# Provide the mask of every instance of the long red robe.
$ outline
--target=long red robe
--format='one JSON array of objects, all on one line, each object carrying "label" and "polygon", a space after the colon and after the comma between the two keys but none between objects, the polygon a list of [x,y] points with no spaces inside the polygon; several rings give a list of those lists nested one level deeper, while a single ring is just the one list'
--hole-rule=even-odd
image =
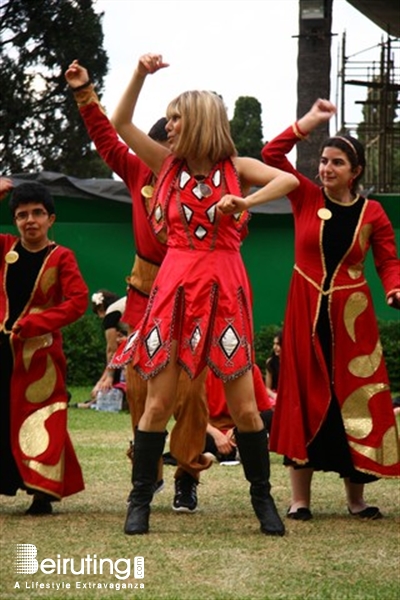
[{"label": "long red robe", "polygon": [[[325,206],[324,194],[318,186],[296,171],[285,156],[299,139],[290,126],[279,136],[264,146],[262,153],[264,161],[270,165],[295,174],[300,179],[300,186],[288,195],[291,202],[295,223],[295,264],[285,313],[278,395],[270,441],[270,449],[287,456],[302,465],[308,461],[307,448],[319,430],[326,416],[331,398],[331,384],[339,404],[354,467],[363,472],[378,476],[394,477],[400,475],[400,461],[399,440],[387,375],[371,293],[364,275],[364,264],[368,249],[372,249],[375,265],[387,295],[400,288],[400,266],[397,256],[393,228],[380,203],[373,200],[366,200],[356,227],[351,245],[334,273],[328,293],[322,291],[326,275],[322,236],[325,221],[318,216],[317,211]],[[332,375],[328,371],[316,329],[323,293],[329,296],[328,308],[332,339]]]},{"label": "long red robe", "polygon": [[[11,440],[12,452],[24,484],[28,488],[46,492],[58,499],[77,492],[84,488],[82,473],[67,430],[66,360],[62,348],[61,328],[75,321],[84,314],[88,304],[88,289],[81,275],[72,251],[64,247],[55,245],[45,259],[28,302],[18,320],[21,329],[18,336],[11,334],[10,341],[14,359],[13,371],[11,377]],[[0,235],[0,330],[4,330],[9,311],[6,284],[8,265],[5,259],[6,254],[14,248],[19,239],[11,234]]]}]

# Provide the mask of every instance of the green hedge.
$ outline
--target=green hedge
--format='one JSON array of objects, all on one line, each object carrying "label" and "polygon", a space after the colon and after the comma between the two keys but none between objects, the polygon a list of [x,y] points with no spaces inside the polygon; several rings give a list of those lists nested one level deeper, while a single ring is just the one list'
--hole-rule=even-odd
[{"label": "green hedge", "polygon": [[101,320],[94,314],[88,313],[76,322],[68,326],[63,329],[63,346],[67,361],[67,385],[80,386],[85,386],[94,385],[104,370],[106,353],[106,345],[104,333]]},{"label": "green hedge", "polygon": [[[400,320],[392,321],[388,321],[378,320],[381,342],[388,371],[392,392],[396,393],[400,391]],[[264,375],[265,371],[265,361],[270,356],[272,349],[273,339],[277,331],[282,327],[275,325],[271,325],[262,328],[255,336],[255,345],[256,361]]]},{"label": "green hedge", "polygon": [[[105,351],[105,341],[100,319],[93,314],[86,314],[79,321],[63,329],[64,351],[67,358],[68,368],[67,381],[68,385],[83,386],[94,384],[104,369]],[[378,321],[382,345],[391,384],[392,392],[400,392],[400,320],[395,321]],[[271,355],[274,335],[281,329],[282,325],[263,326],[255,336],[255,349],[256,361],[264,375],[266,359]]]}]

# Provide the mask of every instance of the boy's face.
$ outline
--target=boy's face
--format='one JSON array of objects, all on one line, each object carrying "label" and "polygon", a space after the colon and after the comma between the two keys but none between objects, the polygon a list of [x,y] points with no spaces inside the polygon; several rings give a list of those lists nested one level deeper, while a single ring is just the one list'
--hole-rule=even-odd
[{"label": "boy's face", "polygon": [[14,215],[14,221],[21,237],[22,241],[28,244],[39,244],[46,241],[48,237],[48,231],[55,221],[55,214],[50,215],[42,203],[30,202],[31,203],[21,204],[16,208]]}]

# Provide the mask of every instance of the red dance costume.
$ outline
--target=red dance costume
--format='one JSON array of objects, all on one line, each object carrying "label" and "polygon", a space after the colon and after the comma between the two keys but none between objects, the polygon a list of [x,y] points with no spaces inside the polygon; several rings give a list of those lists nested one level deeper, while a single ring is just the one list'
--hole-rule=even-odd
[{"label": "red dance costume", "polygon": [[144,315],[152,283],[167,250],[166,245],[155,236],[148,218],[148,214],[145,202],[141,192],[142,188],[152,182],[153,177],[151,171],[136,155],[132,153],[127,145],[120,141],[108,118],[99,105],[97,97],[93,92],[92,102],[80,107],[80,112],[88,131],[90,138],[94,141],[97,151],[106,163],[123,181],[129,190],[132,200],[132,222],[133,232],[136,249],[136,257],[132,272],[127,280],[130,285],[128,292],[126,308],[122,320],[133,329]]},{"label": "red dance costume", "polygon": [[[133,330],[144,316],[153,282],[167,251],[167,246],[155,235],[149,219],[147,200],[142,193],[143,186],[152,185],[153,179],[152,171],[136,156],[132,153],[127,145],[120,141],[108,118],[99,104],[97,96],[93,89],[75,94],[76,99],[80,103],[80,112],[89,134],[102,158],[121,178],[129,190],[132,200],[132,222],[134,239],[137,251],[131,275],[127,279],[129,286],[127,297],[127,303],[123,319]],[[170,435],[170,447],[179,464],[175,477],[180,477],[182,468],[198,480],[200,471],[211,466],[211,461],[202,455],[205,431],[208,417],[204,386],[200,380],[190,384],[187,375],[181,374],[174,406],[174,415],[176,422]],[[147,390],[147,384],[129,364],[127,368],[127,393],[133,429],[137,426],[143,413]]]},{"label": "red dance costume", "polygon": [[[240,253],[241,239],[247,223],[247,214],[225,216],[216,210],[216,204],[225,193],[241,195],[237,172],[230,160],[221,161],[201,183],[190,174],[184,161],[168,156],[160,174],[153,199],[152,220],[157,234],[166,225],[168,240],[168,251],[154,283],[146,313],[135,342],[134,364],[144,378],[153,377],[169,363],[172,340],[178,340],[178,362],[193,379],[208,365],[216,375],[226,381],[241,375],[252,367],[252,325],[249,281]],[[207,198],[203,194],[204,186],[207,190]]]},{"label": "red dance costume", "polygon": [[[41,252],[31,253],[24,249],[15,235],[3,234],[0,238],[0,349],[1,373],[0,384],[2,424],[1,455],[2,471],[0,493],[14,496],[18,488],[45,492],[58,499],[80,491],[84,486],[81,470],[67,430],[66,360],[62,348],[61,328],[75,321],[83,315],[88,305],[88,291],[71,250],[53,243]],[[21,329],[18,336],[9,332],[16,320]],[[22,294],[29,299],[16,309]],[[17,251],[17,260],[10,260],[10,251]],[[37,275],[32,276],[33,260]]]},{"label": "red dance costume", "polygon": [[[320,432],[329,433],[329,428],[323,429],[334,403],[343,423],[345,444],[355,470],[379,477],[400,476],[398,431],[393,413],[388,379],[370,290],[364,276],[364,264],[368,248],[372,248],[375,264],[386,294],[400,289],[400,272],[392,225],[379,202],[358,197],[348,206],[331,200],[320,187],[296,171],[285,156],[299,140],[291,126],[265,146],[261,154],[267,164],[295,174],[300,181],[300,186],[289,194],[295,221],[295,263],[284,321],[283,346],[277,399],[270,442],[271,449],[302,465],[308,462],[310,448]],[[341,470],[326,468],[323,463],[319,468],[326,470]],[[337,446],[333,435],[331,446]]]}]

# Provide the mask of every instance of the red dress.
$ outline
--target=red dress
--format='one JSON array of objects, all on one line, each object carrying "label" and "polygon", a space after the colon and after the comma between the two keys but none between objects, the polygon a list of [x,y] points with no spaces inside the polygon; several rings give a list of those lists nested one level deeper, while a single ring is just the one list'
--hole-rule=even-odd
[{"label": "red dress", "polygon": [[[343,421],[345,445],[355,469],[365,474],[391,477],[400,475],[398,432],[393,412],[388,380],[371,293],[364,275],[364,263],[368,249],[372,249],[376,267],[386,294],[400,289],[400,271],[392,225],[379,202],[358,197],[351,205],[341,205],[330,200],[317,185],[296,171],[285,156],[298,140],[291,126],[264,147],[262,154],[266,164],[297,174],[301,185],[289,194],[295,222],[295,264],[285,312],[278,394],[270,441],[271,450],[285,455],[299,464],[306,464],[313,444],[320,432],[332,436],[331,455],[339,451],[330,422],[332,406],[338,406],[339,420]],[[324,220],[320,209],[330,209],[333,218]],[[322,464],[324,470],[340,470],[327,468]]]},{"label": "red dress", "polygon": [[191,176],[184,162],[168,157],[159,176],[153,200],[153,221],[158,232],[165,222],[168,239],[168,251],[154,283],[146,313],[135,342],[134,365],[145,379],[152,377],[168,364],[172,339],[178,340],[178,361],[193,379],[208,364],[217,376],[227,380],[240,376],[252,367],[252,324],[249,281],[240,253],[241,240],[248,220],[247,214],[225,216],[216,210],[216,203],[226,193],[241,195],[238,177],[232,161],[226,160],[217,164],[204,182],[212,193],[209,197],[204,197],[196,179]]}]

